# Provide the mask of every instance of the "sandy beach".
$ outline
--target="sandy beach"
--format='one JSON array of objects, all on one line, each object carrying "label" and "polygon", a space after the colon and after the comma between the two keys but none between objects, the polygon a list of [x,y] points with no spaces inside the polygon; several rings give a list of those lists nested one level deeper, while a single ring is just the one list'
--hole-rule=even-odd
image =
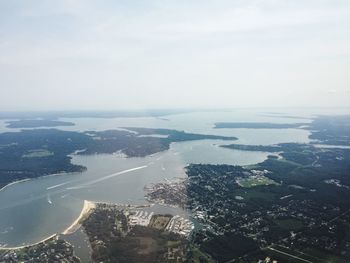
[{"label": "sandy beach", "polygon": [[[62,232],[63,235],[73,234],[77,229],[78,230],[81,225],[80,226],[80,221],[90,213],[96,206],[95,202],[84,200],[84,205],[81,212],[79,216],[67,229]],[[35,243],[21,246],[13,247],[0,247],[0,250],[15,250],[22,249],[22,248],[34,246],[54,238],[58,236],[58,234],[54,234],[50,236],[39,241]],[[17,183],[19,182],[14,182]]]},{"label": "sandy beach", "polygon": [[90,211],[96,207],[96,205],[94,202],[90,201],[84,200],[84,205],[81,212],[79,216],[67,229],[62,232],[63,235],[66,235],[74,233],[75,231],[79,229],[80,225],[80,221],[89,214]]},{"label": "sandy beach", "polygon": [[34,246],[49,240],[54,238],[57,237],[57,234],[54,234],[38,242],[32,244],[20,246],[14,247],[0,247],[0,250],[16,250],[28,247]]},{"label": "sandy beach", "polygon": [[19,180],[9,183],[1,188],[0,187],[0,192],[6,189],[6,188],[19,183],[31,180],[32,179],[27,178],[29,179],[25,179]]}]

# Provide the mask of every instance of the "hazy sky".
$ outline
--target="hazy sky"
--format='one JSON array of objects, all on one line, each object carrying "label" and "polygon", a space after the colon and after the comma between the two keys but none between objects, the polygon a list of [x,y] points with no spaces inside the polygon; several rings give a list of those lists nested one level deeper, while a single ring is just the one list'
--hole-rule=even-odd
[{"label": "hazy sky", "polygon": [[350,106],[350,0],[156,0],[122,0],[80,0],[0,0],[0,110],[37,110],[149,108],[199,107],[330,106]]}]

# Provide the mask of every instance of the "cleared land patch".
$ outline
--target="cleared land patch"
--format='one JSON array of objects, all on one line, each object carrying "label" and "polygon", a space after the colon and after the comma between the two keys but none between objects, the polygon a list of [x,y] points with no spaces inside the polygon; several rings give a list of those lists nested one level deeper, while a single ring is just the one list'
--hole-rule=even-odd
[{"label": "cleared land patch", "polygon": [[278,185],[276,182],[264,176],[250,176],[248,177],[240,177],[236,179],[237,184],[242,187],[247,188],[248,188],[265,185]]},{"label": "cleared land patch", "polygon": [[160,230],[164,230],[167,225],[168,224],[172,217],[171,215],[156,215],[152,216],[149,226],[150,227]]},{"label": "cleared land patch", "polygon": [[40,158],[44,157],[53,156],[54,154],[54,153],[44,149],[39,149],[35,150],[31,150],[27,152],[27,153],[22,156],[24,158]]}]

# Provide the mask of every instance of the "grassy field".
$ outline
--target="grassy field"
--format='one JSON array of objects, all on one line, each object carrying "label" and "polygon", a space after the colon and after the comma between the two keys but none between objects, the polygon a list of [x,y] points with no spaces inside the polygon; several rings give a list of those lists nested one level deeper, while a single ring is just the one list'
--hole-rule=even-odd
[{"label": "grassy field", "polygon": [[270,185],[274,184],[276,185],[278,184],[274,181],[264,176],[251,176],[247,177],[238,178],[237,181],[237,182],[241,187],[248,188],[265,185]]},{"label": "grassy field", "polygon": [[32,150],[22,156],[24,158],[39,158],[46,157],[54,155],[55,154],[47,150],[43,149],[39,149],[37,150]]}]

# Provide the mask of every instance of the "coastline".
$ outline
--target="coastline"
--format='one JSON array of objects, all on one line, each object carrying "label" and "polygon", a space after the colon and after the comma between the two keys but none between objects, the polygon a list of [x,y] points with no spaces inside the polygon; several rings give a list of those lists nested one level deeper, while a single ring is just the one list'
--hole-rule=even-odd
[{"label": "coastline", "polygon": [[54,238],[58,236],[57,234],[52,234],[52,235],[46,238],[45,238],[42,240],[32,244],[25,245],[14,247],[0,247],[0,250],[16,250],[25,248],[34,246],[47,241]]},{"label": "coastline", "polygon": [[6,189],[6,188],[16,184],[31,180],[30,178],[28,178],[24,179],[15,181],[12,182],[7,184],[1,188],[0,187],[0,192]]},{"label": "coastline", "polygon": [[96,206],[96,203],[91,201],[85,200],[84,201],[84,205],[79,216],[78,217],[69,227],[62,232],[63,235],[68,235],[73,233],[80,228],[81,224],[80,223],[81,219],[82,219],[88,215]]},{"label": "coastline", "polygon": [[83,171],[79,172],[79,171],[75,172],[63,172],[51,174],[43,175],[36,177],[31,178],[27,178],[11,182],[7,184],[1,188],[0,187],[0,192],[4,190],[8,187],[12,186],[16,184],[21,183],[28,181],[40,179],[48,177],[64,175],[72,174],[73,175],[77,173],[81,173],[85,171]]},{"label": "coastline", "polygon": [[[85,217],[96,207],[96,203],[91,201],[84,200],[84,205],[79,216],[78,217],[70,226],[61,233],[63,235],[68,235],[73,233],[80,228],[80,221]],[[13,247],[1,247],[0,245],[0,251],[11,250],[17,250],[34,246],[47,241],[54,238],[57,238],[60,234],[56,233],[37,242],[31,244]],[[12,183],[10,184],[12,184],[20,182],[21,181],[17,181]],[[23,179],[26,180],[31,180],[29,179]]]}]

